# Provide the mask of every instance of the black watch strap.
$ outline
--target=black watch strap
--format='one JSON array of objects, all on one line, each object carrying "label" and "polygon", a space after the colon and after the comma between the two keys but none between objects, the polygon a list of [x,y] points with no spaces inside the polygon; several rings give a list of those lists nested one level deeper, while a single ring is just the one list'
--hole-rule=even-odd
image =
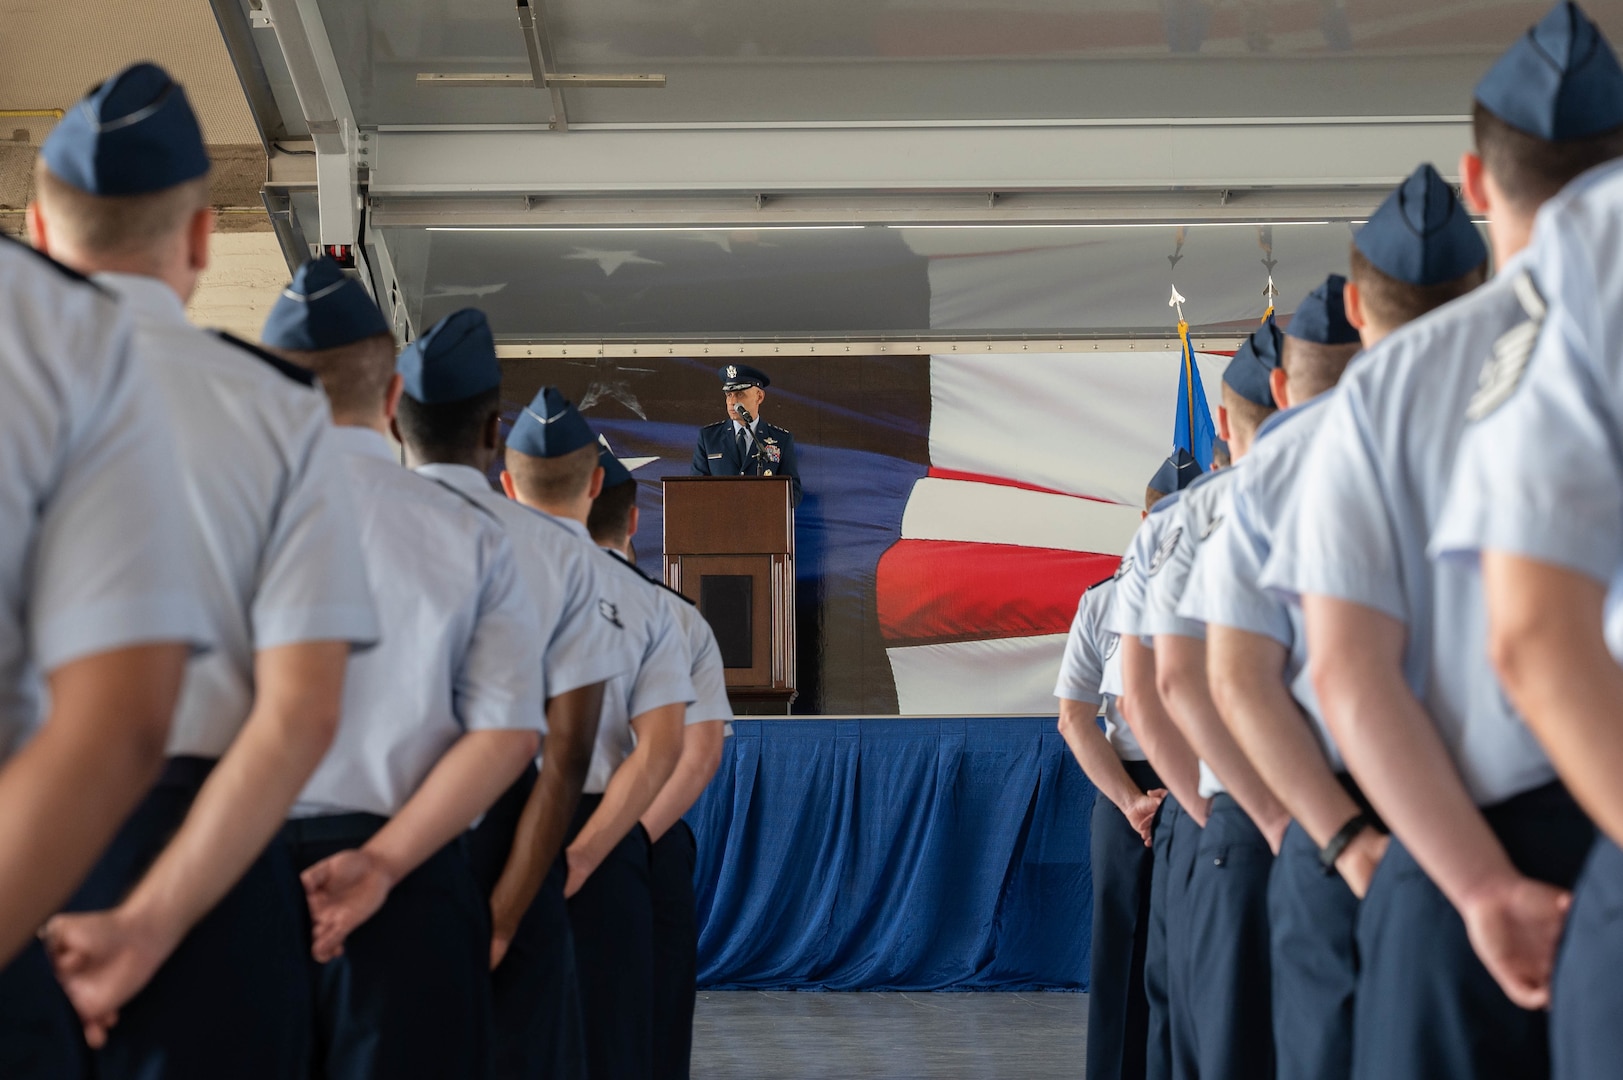
[{"label": "black watch strap", "polygon": [[1353,840],[1365,830],[1374,827],[1374,821],[1367,813],[1360,811],[1347,821],[1335,835],[1319,851],[1319,861],[1326,875],[1336,874],[1336,862]]}]

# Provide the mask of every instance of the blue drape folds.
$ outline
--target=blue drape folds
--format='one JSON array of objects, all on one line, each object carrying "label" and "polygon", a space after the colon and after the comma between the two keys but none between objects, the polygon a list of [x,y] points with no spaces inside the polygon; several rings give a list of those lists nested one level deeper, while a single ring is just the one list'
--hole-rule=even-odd
[{"label": "blue drape folds", "polygon": [[974,718],[957,720],[738,720],[717,776],[688,817],[698,839],[699,984],[711,988],[863,990],[1086,989],[1092,900],[1087,840],[1094,790],[1071,758],[1051,719]]}]

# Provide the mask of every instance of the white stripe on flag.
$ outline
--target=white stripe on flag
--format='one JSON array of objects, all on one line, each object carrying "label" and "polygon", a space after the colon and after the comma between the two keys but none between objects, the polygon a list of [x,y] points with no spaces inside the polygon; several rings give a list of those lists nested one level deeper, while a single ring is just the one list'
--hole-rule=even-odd
[{"label": "white stripe on flag", "polygon": [[1057,700],[1053,694],[1067,634],[891,648],[887,650],[897,689],[899,712],[904,715],[1057,715]]},{"label": "white stripe on flag", "polygon": [[1124,552],[1140,522],[1140,511],[1133,507],[998,485],[927,477],[916,482],[902,518],[903,539],[991,543],[1116,555]]},{"label": "white stripe on flag", "polygon": [[[937,468],[1019,480],[1034,486],[1141,506],[1145,484],[1171,450],[1176,407],[1180,354],[1175,351],[1134,353],[931,356],[932,415],[930,433],[931,464]],[[1221,376],[1228,357],[1200,355],[1197,359],[1215,424]]]}]

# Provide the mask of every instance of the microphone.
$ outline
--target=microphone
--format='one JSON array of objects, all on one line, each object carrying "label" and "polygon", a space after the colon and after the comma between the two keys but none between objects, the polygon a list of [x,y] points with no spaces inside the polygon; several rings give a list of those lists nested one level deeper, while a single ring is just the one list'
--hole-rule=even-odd
[{"label": "microphone", "polygon": [[[760,448],[758,440],[752,438],[750,452],[747,463],[752,475],[758,474],[760,466]],[[755,420],[743,404],[735,404],[735,412],[747,428]]]}]

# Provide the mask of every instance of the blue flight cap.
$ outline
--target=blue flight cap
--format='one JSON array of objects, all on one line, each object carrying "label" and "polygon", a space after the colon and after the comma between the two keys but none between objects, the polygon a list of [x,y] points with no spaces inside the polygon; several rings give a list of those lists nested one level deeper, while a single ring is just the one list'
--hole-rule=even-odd
[{"label": "blue flight cap", "polygon": [[306,262],[296,271],[290,284],[281,294],[266,320],[261,336],[263,343],[274,348],[304,351],[317,351],[341,347],[370,337],[392,333],[376,304],[360,283],[345,273],[333,259],[323,256]]},{"label": "blue flight cap", "polygon": [[466,400],[498,388],[501,383],[501,372],[490,327],[483,311],[467,307],[445,317],[403,350],[396,366],[404,381],[405,393],[416,401],[427,405],[447,404]]},{"label": "blue flight cap", "polygon": [[1502,55],[1475,88],[1475,100],[1492,114],[1522,132],[1549,141],[1580,139],[1623,127],[1623,67],[1599,29],[1576,4],[1563,0]]},{"label": "blue flight cap", "polygon": [[597,442],[597,438],[579,412],[556,387],[544,387],[527,407],[521,411],[507,439],[507,447],[521,453],[538,458],[557,458]]},{"label": "blue flight cap", "polygon": [[43,143],[41,153],[48,170],[61,181],[88,194],[100,196],[130,196],[160,191],[206,175],[211,167],[199,126],[183,89],[161,67],[146,62],[134,64],[97,87],[65,114]]},{"label": "blue flight cap", "polygon": [[1166,459],[1149,482],[1148,487],[1164,495],[1183,490],[1200,477],[1201,471],[1197,461],[1188,450],[1178,449]]},{"label": "blue flight cap", "polygon": [[598,462],[605,472],[602,488],[606,490],[621,484],[634,481],[631,473],[612,452],[606,442],[599,440]]},{"label": "blue flight cap", "polygon": [[765,373],[751,366],[738,364],[728,364],[717,370],[725,392],[741,391],[755,385],[764,388],[770,386],[770,379]]},{"label": "blue flight cap", "polygon": [[1428,286],[1456,280],[1485,262],[1489,252],[1453,190],[1429,163],[1423,163],[1384,200],[1353,240],[1356,247],[1382,274],[1414,286]]},{"label": "blue flight cap", "polygon": [[1242,398],[1260,406],[1272,408],[1275,404],[1270,385],[1270,374],[1280,366],[1283,336],[1271,316],[1241,345],[1225,369],[1223,376],[1223,382]]},{"label": "blue flight cap", "polygon": [[1298,305],[1285,332],[1289,336],[1303,341],[1324,345],[1339,345],[1357,343],[1361,340],[1358,331],[1347,321],[1344,300],[1345,277],[1339,274],[1330,274],[1325,281],[1309,293]]}]

